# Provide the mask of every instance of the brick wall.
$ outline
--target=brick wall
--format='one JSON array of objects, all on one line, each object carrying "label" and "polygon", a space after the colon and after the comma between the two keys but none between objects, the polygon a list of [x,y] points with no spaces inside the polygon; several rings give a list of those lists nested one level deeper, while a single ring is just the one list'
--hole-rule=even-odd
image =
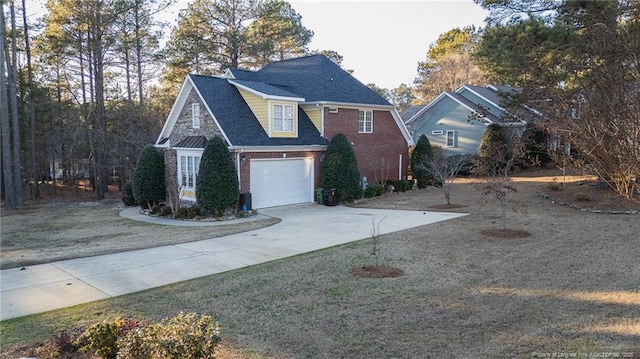
[{"label": "brick wall", "polygon": [[336,133],[343,133],[353,145],[361,176],[366,176],[369,183],[381,182],[387,179],[397,180],[400,163],[399,155],[402,155],[402,177],[406,179],[408,164],[408,151],[407,144],[390,111],[373,111],[373,133],[358,133],[358,109],[339,108],[338,113],[329,113],[325,107],[324,113],[325,135],[330,140]]},{"label": "brick wall", "polygon": [[[203,135],[208,139],[210,139],[216,135],[222,136],[220,129],[218,127],[204,105],[200,100],[196,92],[192,89],[177,119],[173,129],[170,135],[170,144],[174,145],[188,136],[199,136]],[[196,103],[196,102],[200,104],[200,128],[195,130],[192,126],[192,103]]]}]

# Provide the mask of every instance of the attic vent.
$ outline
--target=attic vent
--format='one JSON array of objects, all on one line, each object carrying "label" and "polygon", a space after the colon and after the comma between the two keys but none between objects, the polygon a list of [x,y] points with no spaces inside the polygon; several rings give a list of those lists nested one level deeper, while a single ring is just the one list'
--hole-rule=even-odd
[{"label": "attic vent", "polygon": [[328,111],[328,113],[338,113],[338,108],[329,108]]},{"label": "attic vent", "polygon": [[444,133],[443,130],[433,130],[432,133],[434,135],[442,135]]}]

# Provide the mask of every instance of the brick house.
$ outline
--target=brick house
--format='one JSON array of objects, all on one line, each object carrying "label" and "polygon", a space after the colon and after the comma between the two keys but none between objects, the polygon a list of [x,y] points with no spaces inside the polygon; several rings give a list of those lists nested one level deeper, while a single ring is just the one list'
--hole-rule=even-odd
[{"label": "brick house", "polygon": [[230,69],[221,77],[202,76],[190,74],[186,78],[155,145],[164,151],[167,174],[167,188],[181,188],[181,199],[195,201],[195,189],[200,158],[208,139],[217,135],[225,140],[236,164],[241,193],[251,193],[253,208],[259,208],[314,201],[314,189],[320,186],[320,171],[324,153],[331,138],[338,133],[344,133],[354,148],[361,176],[369,183],[406,178],[409,149],[414,143],[400,116],[391,104],[323,55],[314,55],[271,63],[258,71]]}]

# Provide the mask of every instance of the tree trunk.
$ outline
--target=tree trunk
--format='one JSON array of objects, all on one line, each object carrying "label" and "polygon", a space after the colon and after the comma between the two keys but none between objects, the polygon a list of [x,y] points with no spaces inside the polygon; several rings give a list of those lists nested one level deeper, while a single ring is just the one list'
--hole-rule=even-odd
[{"label": "tree trunk", "polygon": [[[5,210],[17,210],[16,199],[14,189],[14,179],[11,156],[10,125],[8,106],[6,73],[5,68],[6,29],[4,19],[4,11],[0,11],[0,112],[2,135],[1,141],[2,143],[2,165],[4,188]],[[2,10],[3,0],[0,0],[0,8]]]},{"label": "tree trunk", "polygon": [[37,123],[35,105],[33,82],[33,71],[31,61],[31,53],[26,12],[25,0],[22,0],[24,33],[25,39],[25,49],[27,60],[28,81],[29,97],[30,136],[30,143],[31,149],[30,153],[31,157],[30,176],[30,180],[33,186],[32,199],[38,199],[40,198],[38,177],[39,175],[37,156],[36,139],[36,133]]},{"label": "tree trunk", "polygon": [[106,113],[104,99],[104,78],[102,18],[101,9],[96,9],[95,18],[93,25],[93,30],[92,47],[90,52],[92,56],[95,87],[95,111],[96,127],[95,131],[96,139],[96,147],[97,153],[95,154],[96,160],[96,199],[100,200],[104,199],[108,184],[108,170],[106,160]]},{"label": "tree trunk", "polygon": [[141,119],[143,110],[143,86],[142,63],[142,41],[140,31],[141,26],[140,23],[140,8],[142,4],[139,0],[136,0],[135,7],[135,30],[136,52],[136,61],[137,79],[138,85],[139,115]]},{"label": "tree trunk", "polygon": [[501,230],[506,230],[507,228],[506,222],[507,220],[508,199],[508,195],[510,188],[509,183],[508,170],[505,170],[505,180],[503,188],[504,193],[503,193],[501,201],[502,210],[501,221]]},{"label": "tree trunk", "polygon": [[[8,65],[9,75],[9,89],[11,104],[11,118],[12,136],[13,164],[14,185],[16,196],[16,205],[21,207],[24,203],[23,188],[22,184],[21,157],[20,133],[18,113],[17,90],[17,42],[16,29],[15,4],[11,0],[10,6],[12,37],[12,55],[11,66]],[[7,65],[9,63],[7,55]]]}]

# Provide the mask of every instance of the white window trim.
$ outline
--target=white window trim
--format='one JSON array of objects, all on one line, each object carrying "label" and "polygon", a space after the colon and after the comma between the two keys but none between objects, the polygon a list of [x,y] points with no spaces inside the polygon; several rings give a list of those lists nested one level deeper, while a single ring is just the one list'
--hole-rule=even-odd
[{"label": "white window trim", "polygon": [[[374,110],[359,110],[358,115],[358,133],[373,133],[374,114]],[[370,127],[371,128],[367,129],[367,113],[370,113],[370,117],[369,121]],[[363,127],[361,130],[361,122],[360,115],[363,114],[363,119],[362,121]]]},{"label": "white window trim", "polygon": [[[273,103],[271,106],[271,121],[272,131],[278,133],[291,133],[295,132],[297,116],[296,115],[296,104],[278,103]],[[283,125],[282,129],[276,129],[276,107],[282,107],[282,125]],[[291,127],[285,130],[285,108],[291,108]]]},{"label": "white window trim", "polygon": [[[199,169],[199,165],[202,156],[202,152],[192,151],[179,151],[177,154],[177,167],[178,183],[180,187],[189,190],[195,190],[197,183],[197,177]],[[193,185],[189,187],[189,173],[188,169],[189,165],[189,160],[193,166]],[[183,170],[185,171],[186,179],[187,184],[183,178]],[[183,158],[185,159],[186,169],[183,169]]]},{"label": "white window trim", "polygon": [[[454,130],[447,130],[446,133],[446,140],[445,138],[446,143],[446,147],[456,147],[456,131]],[[450,146],[449,141],[449,137],[450,133],[452,136],[451,141],[452,139],[452,143]]]},{"label": "white window trim", "polygon": [[192,103],[192,126],[195,130],[200,128],[200,107],[199,103]]}]

